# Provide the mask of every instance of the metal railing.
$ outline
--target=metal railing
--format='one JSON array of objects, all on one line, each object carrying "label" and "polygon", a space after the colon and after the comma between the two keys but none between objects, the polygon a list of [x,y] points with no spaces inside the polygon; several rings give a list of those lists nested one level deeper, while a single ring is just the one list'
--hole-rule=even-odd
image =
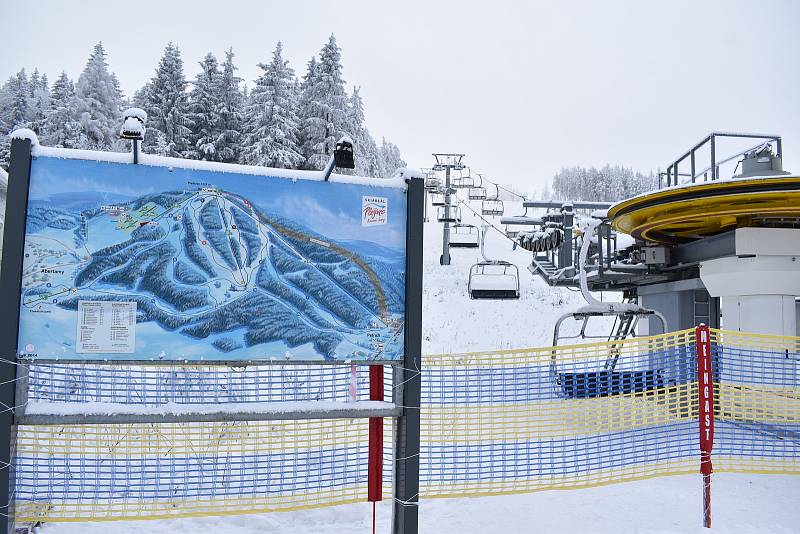
[{"label": "metal railing", "polygon": [[[672,162],[664,173],[659,173],[659,189],[679,185],[681,176],[689,178],[688,182],[695,183],[701,176],[705,182],[719,179],[719,170],[720,166],[753,150],[758,148],[766,143],[777,143],[777,157],[781,158],[782,150],[782,138],[776,135],[723,132],[712,132]],[[720,160],[717,159],[717,138],[729,138],[758,139],[760,142],[725,158]],[[706,146],[709,145],[710,155],[709,165],[697,171],[697,151]],[[680,173],[679,166],[688,158],[691,171],[688,173]],[[666,176],[666,186],[662,181]]]}]

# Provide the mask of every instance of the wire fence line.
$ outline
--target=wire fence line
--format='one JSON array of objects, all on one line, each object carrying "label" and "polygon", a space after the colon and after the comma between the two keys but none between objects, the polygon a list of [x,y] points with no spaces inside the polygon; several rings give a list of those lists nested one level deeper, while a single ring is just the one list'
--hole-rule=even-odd
[{"label": "wire fence line", "polygon": [[[420,477],[420,498],[480,496],[594,486],[667,475],[699,472],[697,360],[693,329],[656,336],[579,345],[424,356],[422,371],[422,439]],[[111,520],[282,511],[363,501],[367,498],[368,421],[364,419],[98,425],[19,425],[16,432],[16,519],[23,521]],[[156,406],[168,402],[193,405],[297,400],[360,401],[367,394],[367,367],[299,368],[295,366],[234,369],[30,365],[28,380],[28,402],[49,403],[55,412],[65,404],[104,402]],[[800,339],[711,330],[716,429],[713,457],[716,471],[800,474]],[[384,424],[383,493],[391,493],[394,461],[394,423]],[[388,400],[402,401],[391,396],[393,379],[388,371],[384,386]]]}]

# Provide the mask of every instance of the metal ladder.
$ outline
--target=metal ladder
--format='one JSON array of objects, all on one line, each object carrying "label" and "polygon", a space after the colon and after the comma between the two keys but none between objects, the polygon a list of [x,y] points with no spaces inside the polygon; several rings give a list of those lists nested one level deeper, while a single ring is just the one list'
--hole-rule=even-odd
[{"label": "metal ladder", "polygon": [[[607,341],[620,341],[626,339],[634,330],[638,322],[638,316],[630,314],[616,317]],[[613,371],[620,357],[620,353],[616,344],[612,344],[609,348],[610,352],[608,357],[604,365],[603,369]],[[636,297],[629,296],[622,301],[625,303],[636,303]]]}]

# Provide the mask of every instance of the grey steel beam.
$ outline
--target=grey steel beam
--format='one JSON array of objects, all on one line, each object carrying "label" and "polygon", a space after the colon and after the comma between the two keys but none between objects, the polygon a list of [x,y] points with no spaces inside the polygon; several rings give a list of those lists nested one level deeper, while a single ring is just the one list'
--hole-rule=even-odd
[{"label": "grey steel beam", "polygon": [[68,414],[58,413],[48,414],[44,413],[26,414],[19,418],[18,425],[71,425],[94,424],[137,424],[216,422],[246,421],[300,420],[313,419],[353,419],[377,417],[398,417],[401,411],[398,406],[382,408],[348,408],[344,402],[342,408],[325,410],[314,408],[306,410],[288,410],[284,412],[233,411],[211,411],[199,413],[143,413],[93,414]]},{"label": "grey steel beam", "polygon": [[509,216],[505,217],[501,217],[500,222],[501,224],[510,225],[516,225],[531,226],[540,225],[543,223],[542,219],[538,217],[520,216]]},{"label": "grey steel beam", "polygon": [[606,209],[611,207],[615,203],[611,202],[576,201],[523,201],[523,207],[528,208],[537,208],[541,209],[545,208],[550,209],[561,209],[564,204],[571,204],[574,209]]},{"label": "grey steel beam", "polygon": [[19,362],[25,365],[69,365],[82,364],[96,366],[109,366],[116,367],[124,365],[130,366],[153,367],[228,367],[241,368],[261,366],[278,366],[291,367],[305,365],[322,366],[320,367],[362,365],[377,365],[398,366],[403,364],[401,360],[373,360],[369,359],[337,360],[299,360],[289,359],[239,360],[132,360],[87,359],[31,358],[26,358],[22,356],[18,358]]},{"label": "grey steel beam", "polygon": [[699,262],[722,257],[735,255],[735,229],[727,232],[677,246],[670,250],[670,266],[674,266],[682,264],[691,264]]}]

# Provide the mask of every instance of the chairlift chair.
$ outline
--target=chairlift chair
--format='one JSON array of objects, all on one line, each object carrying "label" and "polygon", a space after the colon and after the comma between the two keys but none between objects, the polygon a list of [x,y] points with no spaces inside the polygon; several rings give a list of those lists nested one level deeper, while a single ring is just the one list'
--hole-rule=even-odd
[{"label": "chairlift chair", "polygon": [[473,265],[470,269],[468,284],[468,291],[471,299],[496,299],[501,300],[518,299],[520,295],[519,276],[519,271],[516,265],[505,261],[488,259],[485,253],[485,239],[488,229],[488,225],[483,225],[480,247],[483,260]]},{"label": "chairlift chair", "polygon": [[468,192],[468,196],[469,200],[482,200],[486,198],[486,189],[483,185],[483,179],[481,174],[477,174],[479,181],[478,183],[474,183],[472,187],[469,188]]},{"label": "chairlift chair", "polygon": [[453,182],[453,187],[460,189],[469,189],[475,186],[474,177],[467,175],[469,176],[463,176],[458,180],[457,184]]},{"label": "chairlift chair", "polygon": [[[550,372],[557,393],[560,397],[577,399],[582,398],[591,398],[633,393],[641,393],[665,386],[664,370],[653,367],[649,364],[647,369],[630,369],[616,370],[622,353],[622,340],[635,335],[635,329],[641,317],[656,317],[661,323],[662,329],[666,332],[666,321],[663,315],[657,311],[640,307],[636,303],[624,303],[610,304],[607,308],[601,309],[595,306],[586,306],[576,311],[562,315],[556,322],[553,341],[554,349],[551,356]],[[593,364],[588,360],[577,360],[560,363],[557,359],[559,342],[565,340],[582,342],[581,341],[599,339],[610,343],[603,345],[607,352],[604,364]],[[615,316],[615,322],[610,335],[604,336],[587,334],[587,327],[591,318]],[[580,323],[580,329],[576,335],[562,335],[560,330],[564,322],[571,318]],[[651,349],[658,352],[658,346]]]},{"label": "chairlift chair", "polygon": [[476,226],[468,224],[459,224],[461,223],[451,226],[449,246],[452,248],[479,248],[479,231]]},{"label": "chairlift chair", "polygon": [[503,201],[498,198],[487,198],[482,201],[481,207],[481,211],[482,215],[493,216],[502,216],[504,213],[504,206]]},{"label": "chairlift chair", "polygon": [[469,200],[484,200],[486,197],[486,191],[485,187],[481,186],[477,186],[475,187],[471,187],[468,192],[468,196]]},{"label": "chairlift chair", "polygon": [[437,207],[445,205],[445,196],[443,191],[438,190],[430,193],[432,207],[433,206]]},{"label": "chairlift chair", "polygon": [[[505,232],[506,236],[512,239],[516,239],[519,237],[521,230],[512,228],[513,225],[506,223],[505,226]],[[517,217],[523,218],[528,216],[528,208],[524,206],[524,212]]]},{"label": "chairlift chair", "polygon": [[425,185],[426,189],[430,192],[431,191],[436,191],[440,189],[442,185],[440,179],[435,176],[429,176],[426,180]]},{"label": "chairlift chair", "polygon": [[459,206],[455,205],[443,205],[438,207],[437,214],[438,222],[445,223],[460,223],[461,219],[461,211]]},{"label": "chairlift chair", "polygon": [[504,213],[504,206],[503,202],[499,197],[499,186],[495,183],[496,192],[494,196],[485,198],[481,204],[481,211],[482,215],[493,216],[502,216]]}]

